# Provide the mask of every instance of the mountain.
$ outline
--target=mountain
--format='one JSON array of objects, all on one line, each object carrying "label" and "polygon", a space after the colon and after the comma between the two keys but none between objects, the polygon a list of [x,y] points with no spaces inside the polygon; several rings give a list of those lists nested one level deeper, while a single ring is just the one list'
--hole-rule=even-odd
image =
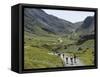
[{"label": "mountain", "polygon": [[26,8],[25,7],[24,14],[24,30],[27,32],[34,34],[40,35],[51,34],[55,34],[59,35],[68,34],[72,32],[75,28],[73,26],[74,24],[68,21],[66,21],[55,16],[47,14],[47,13],[40,9],[34,9],[30,8],[32,9]]},{"label": "mountain", "polygon": [[40,9],[25,8],[24,11],[24,28],[25,32],[27,32],[38,35],[46,35],[50,34],[59,35],[66,35],[74,32],[77,33],[81,34],[82,32],[82,36],[84,33],[85,35],[90,34],[94,34],[94,16],[90,16],[86,17],[84,21],[80,21],[75,23],[70,22],[65,20],[52,15],[48,14],[44,11]]},{"label": "mountain", "polygon": [[83,23],[83,21],[79,21],[79,22],[72,23],[75,25],[73,26],[75,30],[79,28]]},{"label": "mountain", "polygon": [[83,22],[81,26],[75,31],[78,32],[78,31],[83,33],[86,34],[93,34],[94,32],[94,17],[92,16],[88,16]]}]

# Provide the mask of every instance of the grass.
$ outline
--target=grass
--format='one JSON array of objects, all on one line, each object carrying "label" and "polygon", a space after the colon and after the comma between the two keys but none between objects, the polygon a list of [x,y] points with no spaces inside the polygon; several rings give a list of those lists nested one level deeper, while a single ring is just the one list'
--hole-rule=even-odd
[{"label": "grass", "polygon": [[[71,55],[76,54],[79,59],[86,65],[93,65],[94,63],[94,40],[89,40],[85,42],[81,45],[77,46],[72,47],[74,46],[68,47],[70,48],[66,51],[66,55],[67,53]],[[77,48],[78,48],[81,47],[83,49],[78,51],[77,52]]]},{"label": "grass", "polygon": [[80,55],[80,59],[86,64],[84,65],[94,65],[94,56],[91,49],[88,49],[86,52]]},{"label": "grass", "polygon": [[[62,67],[63,65],[62,60],[57,56],[48,54],[50,51],[47,49],[40,46],[39,47],[40,43],[37,42],[39,41],[34,40],[34,42],[32,38],[32,40],[27,40],[29,39],[25,40],[28,42],[25,43],[24,50],[25,50],[24,54],[25,58],[24,56],[24,63],[25,61],[24,66],[25,69],[30,69],[35,68],[33,69],[43,68],[58,67]],[[32,44],[36,44],[34,45],[32,47]]]},{"label": "grass", "polygon": [[[32,69],[44,68],[63,67],[63,63],[61,59],[61,58],[55,55],[47,54],[49,53],[53,53],[52,49],[59,47],[57,46],[61,46],[61,48],[57,51],[63,52],[70,55],[76,54],[85,65],[93,65],[94,61],[93,63],[94,59],[94,40],[89,40],[80,45],[72,45],[67,47],[67,49],[65,49],[64,50],[63,45],[66,45],[74,43],[77,40],[69,39],[69,37],[61,37],[57,35],[53,36],[55,35],[47,36],[39,36],[30,34],[26,32],[25,33],[24,48],[25,52],[24,50],[24,68],[26,69],[30,69],[34,68]],[[64,41],[61,43],[58,42],[58,39],[59,37]],[[77,50],[80,48],[81,46],[81,50]]]}]

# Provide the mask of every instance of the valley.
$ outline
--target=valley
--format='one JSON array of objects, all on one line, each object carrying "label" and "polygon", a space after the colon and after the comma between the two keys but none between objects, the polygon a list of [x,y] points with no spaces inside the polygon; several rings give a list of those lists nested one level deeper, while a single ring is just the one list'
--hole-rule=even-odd
[{"label": "valley", "polygon": [[[49,37],[41,36],[33,35],[33,38],[31,34],[31,39],[30,36],[26,35],[25,38],[25,45],[24,47],[25,51],[24,53],[25,57],[24,61],[25,59],[25,67],[23,67],[27,69],[34,68],[43,68],[58,67],[68,67],[65,65],[66,61],[64,60],[65,58],[62,58],[60,55],[64,54],[66,58],[66,55],[70,58],[72,56],[73,58],[73,55],[76,55],[78,59],[79,60],[83,63],[83,64],[79,64],[79,66],[82,66],[84,64],[84,66],[87,65],[93,65],[94,61],[94,40],[90,40],[86,41],[80,45],[75,44],[76,42],[76,40],[69,39],[68,37],[63,37],[55,36]],[[67,66],[77,66],[77,64],[73,65],[68,64],[70,65]],[[59,37],[62,41],[62,42],[59,41]],[[70,61],[69,62],[70,64]]]},{"label": "valley", "polygon": [[30,9],[26,8],[24,11],[24,48],[24,69],[32,69],[49,68],[66,67],[84,66],[88,66],[94,65],[94,61],[95,47],[95,40],[94,23],[94,17],[92,16],[88,16],[83,20],[85,21],[81,21],[74,23],[70,22],[52,15],[48,14],[44,11],[40,9]]}]

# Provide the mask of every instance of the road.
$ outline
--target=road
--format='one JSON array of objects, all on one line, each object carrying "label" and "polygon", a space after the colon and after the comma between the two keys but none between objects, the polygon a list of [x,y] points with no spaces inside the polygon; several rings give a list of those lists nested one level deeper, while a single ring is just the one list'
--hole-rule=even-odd
[{"label": "road", "polygon": [[[84,66],[85,64],[79,58],[76,58],[76,63],[73,61],[73,65],[70,59],[71,56],[67,54],[67,55],[65,55],[64,53],[60,53],[60,56],[59,56],[61,58],[64,64],[64,67],[68,67],[69,66],[69,67],[71,66],[72,67],[72,66]],[[54,54],[54,53],[48,53],[49,55],[56,55],[57,56],[58,54]],[[68,58],[68,63],[66,62],[66,56]],[[64,55],[63,54],[64,54]]]},{"label": "road", "polygon": [[[62,53],[60,56],[63,61],[64,65],[64,67],[73,66],[84,66],[85,64],[78,58],[76,58],[76,63],[73,62],[73,65],[70,60],[70,56],[64,55],[64,57]],[[68,59],[68,63],[66,63],[66,56]]]}]

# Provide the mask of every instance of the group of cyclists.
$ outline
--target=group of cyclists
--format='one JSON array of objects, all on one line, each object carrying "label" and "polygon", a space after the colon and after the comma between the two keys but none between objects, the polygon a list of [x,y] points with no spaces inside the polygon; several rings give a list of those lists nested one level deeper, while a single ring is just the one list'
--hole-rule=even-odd
[{"label": "group of cyclists", "polygon": [[65,59],[66,64],[72,63],[70,64],[72,65],[74,65],[72,64],[77,63],[77,56],[75,54],[72,56],[68,57],[63,54],[63,59],[65,56],[66,61]]}]

